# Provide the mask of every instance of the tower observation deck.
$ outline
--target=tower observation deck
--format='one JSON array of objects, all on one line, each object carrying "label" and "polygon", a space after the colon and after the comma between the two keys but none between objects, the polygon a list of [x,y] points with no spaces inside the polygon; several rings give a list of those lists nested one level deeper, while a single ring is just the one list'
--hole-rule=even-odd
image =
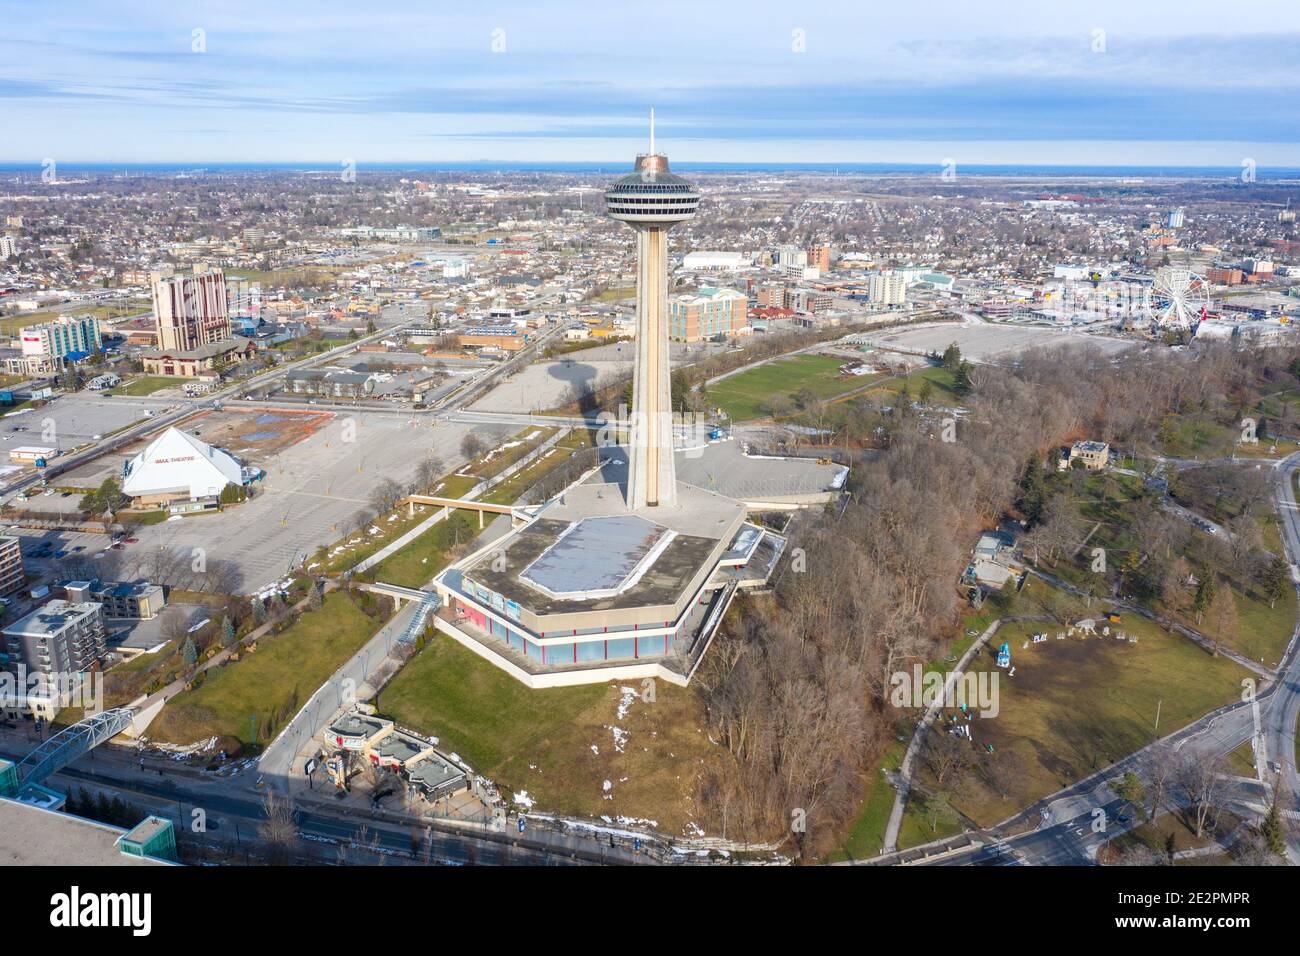
[{"label": "tower observation deck", "polygon": [[700,195],[688,181],[670,172],[667,156],[654,152],[653,110],[651,114],[650,151],[637,156],[634,172],[615,181],[604,194],[609,216],[632,226],[637,234],[636,356],[634,370],[627,504],[630,509],[674,505],[676,501],[668,342],[668,229],[695,216]]}]

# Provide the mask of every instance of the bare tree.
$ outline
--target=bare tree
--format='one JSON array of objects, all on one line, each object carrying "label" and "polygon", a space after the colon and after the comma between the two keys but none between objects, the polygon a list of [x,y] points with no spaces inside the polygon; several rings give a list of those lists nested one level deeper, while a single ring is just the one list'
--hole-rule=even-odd
[{"label": "bare tree", "polygon": [[286,865],[292,860],[298,832],[293,804],[286,798],[278,797],[274,790],[268,790],[263,801],[264,820],[258,825],[258,832],[267,848],[269,862],[273,865]]},{"label": "bare tree", "polygon": [[1187,811],[1197,839],[1201,838],[1207,829],[1216,823],[1221,810],[1224,791],[1222,779],[1226,769],[1222,760],[1207,760],[1189,752],[1183,755],[1178,765],[1177,778],[1178,784],[1185,792],[1189,802]]}]

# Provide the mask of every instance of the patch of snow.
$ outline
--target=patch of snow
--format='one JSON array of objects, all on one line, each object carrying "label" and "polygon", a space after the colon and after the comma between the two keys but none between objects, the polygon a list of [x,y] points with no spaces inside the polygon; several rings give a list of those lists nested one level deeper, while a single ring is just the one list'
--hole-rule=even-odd
[{"label": "patch of snow", "polygon": [[620,686],[620,699],[617,714],[618,719],[622,719],[626,717],[632,704],[639,697],[638,693],[635,688],[624,686]]},{"label": "patch of snow", "polygon": [[615,751],[621,753],[623,752],[628,739],[628,732],[617,726],[610,726],[613,737]]}]

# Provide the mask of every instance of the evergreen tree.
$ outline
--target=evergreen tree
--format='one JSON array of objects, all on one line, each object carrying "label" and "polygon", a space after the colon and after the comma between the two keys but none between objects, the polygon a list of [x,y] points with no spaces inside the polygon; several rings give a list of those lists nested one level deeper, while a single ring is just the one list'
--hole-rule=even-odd
[{"label": "evergreen tree", "polygon": [[1207,572],[1197,584],[1193,604],[1193,608],[1199,625],[1204,614],[1213,603],[1217,590],[1212,574]]},{"label": "evergreen tree", "polygon": [[221,642],[223,647],[228,647],[232,645],[236,638],[236,630],[233,623],[228,616],[223,616],[221,624]]},{"label": "evergreen tree", "polygon": [[1259,827],[1259,833],[1270,851],[1285,859],[1286,855],[1286,844],[1279,804],[1275,796],[1268,813]]},{"label": "evergreen tree", "polygon": [[1288,563],[1281,556],[1275,556],[1271,562],[1264,567],[1260,579],[1260,584],[1263,594],[1269,601],[1271,608],[1276,602],[1285,592],[1290,573]]},{"label": "evergreen tree", "polygon": [[964,395],[969,393],[973,387],[971,376],[972,367],[969,362],[962,360],[957,367],[955,371],[955,389],[958,393]]},{"label": "evergreen tree", "polygon": [[1140,778],[1132,771],[1127,771],[1118,784],[1111,785],[1114,792],[1122,799],[1131,804],[1145,819],[1145,788]]},{"label": "evergreen tree", "polygon": [[1030,457],[1020,484],[1021,492],[1019,505],[1029,527],[1034,527],[1041,521],[1049,495],[1040,456],[1035,452]]},{"label": "evergreen tree", "polygon": [[197,660],[197,650],[191,637],[187,637],[181,649],[182,659],[187,666],[193,666]]}]

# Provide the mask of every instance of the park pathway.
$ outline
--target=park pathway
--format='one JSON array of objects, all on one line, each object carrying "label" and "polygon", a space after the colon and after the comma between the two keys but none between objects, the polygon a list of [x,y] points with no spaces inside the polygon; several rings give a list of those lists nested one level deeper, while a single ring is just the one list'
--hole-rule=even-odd
[{"label": "park pathway", "polygon": [[[910,781],[913,763],[928,731],[938,713],[943,707],[946,694],[940,694],[930,705],[915,730],[899,769],[896,795],[885,834],[883,853],[895,853],[897,840],[910,790]],[[981,648],[985,646],[1002,624],[1002,618],[991,623],[964,653],[954,669],[948,676],[945,683],[958,678]]]}]

